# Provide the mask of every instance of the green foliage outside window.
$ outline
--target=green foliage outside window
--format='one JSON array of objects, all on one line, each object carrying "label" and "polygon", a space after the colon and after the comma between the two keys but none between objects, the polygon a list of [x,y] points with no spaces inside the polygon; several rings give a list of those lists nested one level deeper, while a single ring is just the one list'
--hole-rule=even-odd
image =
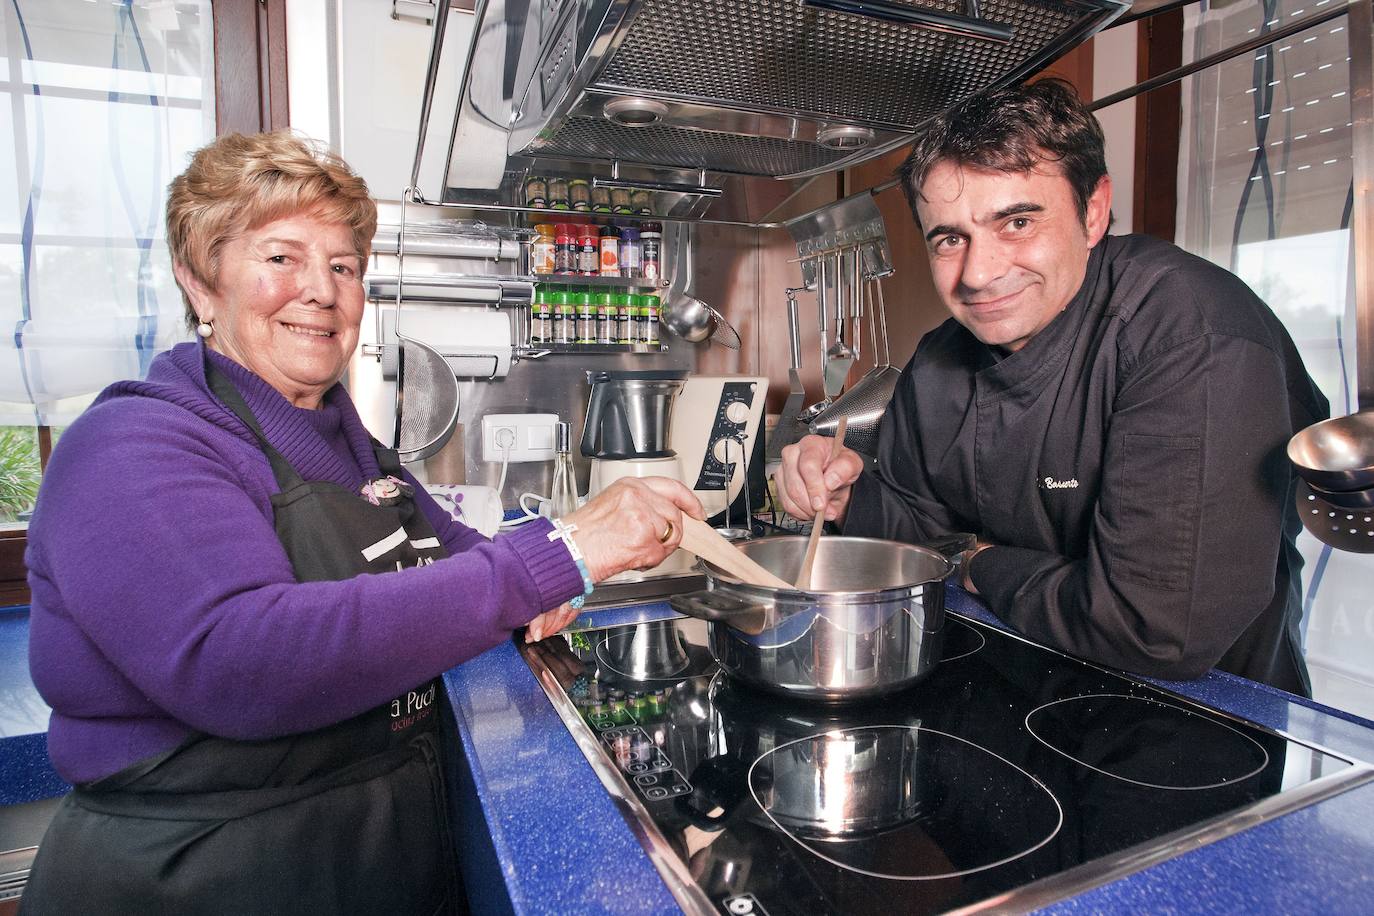
[{"label": "green foliage outside window", "polygon": [[41,477],[36,429],[32,427],[0,427],[0,522],[12,522],[27,518],[34,506]]}]

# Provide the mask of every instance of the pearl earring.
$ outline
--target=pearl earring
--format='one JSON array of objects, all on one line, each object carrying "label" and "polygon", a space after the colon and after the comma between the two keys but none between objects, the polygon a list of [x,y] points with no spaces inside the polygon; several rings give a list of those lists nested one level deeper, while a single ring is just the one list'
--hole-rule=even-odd
[{"label": "pearl earring", "polygon": [[211,337],[213,333],[213,328],[210,322],[201,320],[195,329],[198,336],[204,339],[207,339]]}]

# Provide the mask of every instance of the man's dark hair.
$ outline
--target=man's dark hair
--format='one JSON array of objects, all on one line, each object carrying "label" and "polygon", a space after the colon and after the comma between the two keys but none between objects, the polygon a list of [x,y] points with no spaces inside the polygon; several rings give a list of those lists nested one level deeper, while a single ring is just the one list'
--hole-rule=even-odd
[{"label": "man's dark hair", "polygon": [[932,168],[945,159],[956,165],[1013,173],[1027,172],[1043,161],[1058,162],[1073,191],[1080,220],[1085,220],[1088,200],[1106,173],[1102,127],[1067,82],[1053,78],[973,96],[927,123],[918,133],[911,152],[897,173],[912,212],[916,219],[920,188]]}]

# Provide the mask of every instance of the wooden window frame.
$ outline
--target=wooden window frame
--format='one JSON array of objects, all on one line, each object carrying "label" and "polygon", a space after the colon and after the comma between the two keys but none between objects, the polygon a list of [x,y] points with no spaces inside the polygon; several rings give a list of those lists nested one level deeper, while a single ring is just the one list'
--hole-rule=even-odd
[{"label": "wooden window frame", "polygon": [[[1177,185],[1181,136],[1181,82],[1177,81],[1137,96],[1136,119],[1135,177],[1133,185],[1133,231],[1154,236],[1169,242],[1175,242],[1177,213]],[[1184,15],[1183,9],[1170,9],[1150,15],[1138,22],[1138,48],[1137,79],[1141,82],[1182,66]]]},{"label": "wooden window frame", "polygon": [[212,0],[214,47],[216,134],[232,132],[252,133],[289,127],[287,79],[286,0]]}]

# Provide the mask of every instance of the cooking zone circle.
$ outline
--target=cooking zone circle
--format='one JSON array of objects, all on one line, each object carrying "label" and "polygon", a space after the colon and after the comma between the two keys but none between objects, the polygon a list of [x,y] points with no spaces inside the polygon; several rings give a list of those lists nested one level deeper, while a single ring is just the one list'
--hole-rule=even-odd
[{"label": "cooking zone circle", "polygon": [[983,635],[972,627],[947,617],[943,637],[941,662],[945,663],[975,654],[987,643]]},{"label": "cooking zone circle", "polygon": [[1020,767],[979,745],[947,733],[917,726],[875,725],[827,731],[781,744],[756,759],[747,773],[750,793],[768,819],[782,833],[814,855],[842,869],[874,877],[907,881],[942,880],[990,869],[1029,854],[1049,842],[1063,825],[1063,808],[1044,784]]},{"label": "cooking zone circle", "polygon": [[1029,732],[1050,749],[1083,766],[1110,777],[1149,788],[1179,790],[1214,789],[1240,782],[1262,771],[1269,763],[1269,754],[1259,743],[1236,729],[1180,707],[1150,699],[1120,694],[1092,694],[1049,702],[1029,712],[1024,722]]}]

